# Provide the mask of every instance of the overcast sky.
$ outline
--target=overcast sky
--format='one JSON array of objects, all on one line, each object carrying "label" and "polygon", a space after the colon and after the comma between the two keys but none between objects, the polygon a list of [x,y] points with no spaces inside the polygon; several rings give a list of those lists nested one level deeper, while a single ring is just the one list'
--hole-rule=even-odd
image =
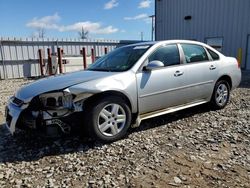
[{"label": "overcast sky", "polygon": [[147,17],[154,14],[154,0],[44,0],[40,1],[30,0],[0,0],[0,36],[7,37],[26,37],[37,36],[37,32],[38,28],[45,28],[45,36],[49,38],[78,38],[77,32],[83,27],[84,29],[89,31],[89,37],[92,38],[117,39],[134,39],[139,40],[143,31],[144,36],[144,40],[150,40],[151,34],[151,20]]}]

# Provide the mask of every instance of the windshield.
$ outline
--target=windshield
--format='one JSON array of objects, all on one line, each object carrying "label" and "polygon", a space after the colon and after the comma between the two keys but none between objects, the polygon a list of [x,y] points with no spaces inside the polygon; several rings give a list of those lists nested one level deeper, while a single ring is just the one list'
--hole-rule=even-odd
[{"label": "windshield", "polygon": [[93,64],[88,68],[88,70],[97,71],[110,71],[119,72],[129,70],[139,59],[145,52],[149,49],[150,45],[138,45],[136,46],[130,46],[122,47],[118,48],[104,56],[99,59]]}]

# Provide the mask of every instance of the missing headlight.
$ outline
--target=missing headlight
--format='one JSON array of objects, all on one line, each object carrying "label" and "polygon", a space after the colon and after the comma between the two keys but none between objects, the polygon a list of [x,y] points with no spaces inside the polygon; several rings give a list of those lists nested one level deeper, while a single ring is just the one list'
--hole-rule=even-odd
[{"label": "missing headlight", "polygon": [[46,105],[45,106],[55,107],[56,105],[56,99],[52,97],[48,97],[46,100]]},{"label": "missing headlight", "polygon": [[40,99],[44,107],[50,109],[62,108],[71,109],[73,105],[73,97],[70,93],[66,92],[56,92],[52,93],[46,93],[39,96]]}]

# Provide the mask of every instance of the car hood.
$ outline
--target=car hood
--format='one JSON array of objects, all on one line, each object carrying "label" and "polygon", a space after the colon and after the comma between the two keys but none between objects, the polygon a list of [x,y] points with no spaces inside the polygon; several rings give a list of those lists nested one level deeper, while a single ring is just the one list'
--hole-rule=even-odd
[{"label": "car hood", "polygon": [[34,97],[43,93],[49,92],[50,91],[61,90],[74,85],[77,84],[94,80],[99,79],[117,74],[117,72],[110,72],[90,71],[79,71],[77,72],[69,73],[52,76],[38,80],[19,89],[15,95],[18,98],[24,101],[24,102],[28,102]]}]

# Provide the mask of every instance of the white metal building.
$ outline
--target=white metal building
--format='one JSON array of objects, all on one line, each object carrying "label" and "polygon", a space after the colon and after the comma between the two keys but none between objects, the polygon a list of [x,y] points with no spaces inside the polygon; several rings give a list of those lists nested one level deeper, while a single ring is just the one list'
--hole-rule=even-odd
[{"label": "white metal building", "polygon": [[241,63],[241,68],[250,70],[250,0],[155,0],[155,5],[156,27],[155,34],[156,40],[181,39],[189,39],[204,42],[216,48],[226,55],[236,57]]}]

